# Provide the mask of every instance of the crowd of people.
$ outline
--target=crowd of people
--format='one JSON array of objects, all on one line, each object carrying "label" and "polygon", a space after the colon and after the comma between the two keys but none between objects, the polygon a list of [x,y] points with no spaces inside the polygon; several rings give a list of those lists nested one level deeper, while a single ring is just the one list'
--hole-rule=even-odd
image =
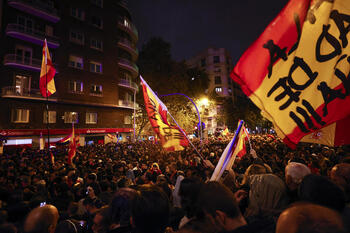
[{"label": "crowd of people", "polygon": [[209,180],[221,155],[228,143],[228,139],[210,139],[200,142],[194,139],[193,143],[197,149],[186,147],[183,151],[173,152],[165,152],[159,144],[146,141],[100,145],[90,145],[78,148],[73,165],[67,165],[67,146],[59,146],[52,150],[55,162],[51,159],[47,152],[29,148],[6,149],[0,159],[0,233],[116,233],[123,232],[146,233],[181,232],[185,233],[200,232],[206,233],[223,232],[237,233],[244,232],[261,232],[292,233],[300,232],[335,233],[350,232],[350,146],[332,148],[315,144],[300,144],[296,150],[290,149],[279,139],[271,135],[252,135],[250,140],[253,149],[241,158],[237,158],[232,168],[225,172],[219,182]]}]

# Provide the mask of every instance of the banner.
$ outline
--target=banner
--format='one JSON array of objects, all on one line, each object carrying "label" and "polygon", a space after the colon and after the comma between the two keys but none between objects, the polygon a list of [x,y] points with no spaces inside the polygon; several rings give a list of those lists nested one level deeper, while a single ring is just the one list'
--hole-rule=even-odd
[{"label": "banner", "polygon": [[167,117],[168,112],[167,108],[151,89],[140,75],[141,82],[143,89],[144,98],[146,110],[149,118],[150,123],[155,133],[157,134],[164,149],[168,151],[176,151],[183,150],[185,146],[188,146],[189,142],[181,131],[178,127],[169,123]]},{"label": "banner", "polygon": [[246,95],[262,110],[262,114],[273,122],[277,133],[289,146],[294,147],[303,137],[350,115],[350,81],[349,77],[350,65],[349,25],[350,21],[350,5],[348,0],[321,1],[297,0],[291,0],[260,36],[242,56],[231,74],[231,78],[239,84]]}]

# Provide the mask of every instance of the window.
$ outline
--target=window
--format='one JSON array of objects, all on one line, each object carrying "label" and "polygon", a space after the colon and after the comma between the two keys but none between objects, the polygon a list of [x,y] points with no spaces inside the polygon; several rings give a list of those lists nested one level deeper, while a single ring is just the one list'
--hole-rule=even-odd
[{"label": "window", "polygon": [[[56,123],[56,111],[49,111],[49,113],[48,117],[49,123]],[[45,123],[46,125],[47,121],[47,111],[44,111],[43,118],[43,123]]]},{"label": "window", "polygon": [[11,121],[14,123],[28,123],[29,121],[29,110],[27,109],[13,109],[11,115]]},{"label": "window", "polygon": [[99,17],[95,16],[92,16],[91,21],[91,23],[92,25],[101,29],[103,28],[103,20]]},{"label": "window", "polygon": [[204,58],[205,59],[201,59],[201,65],[202,67],[206,66],[206,59]]},{"label": "window", "polygon": [[220,57],[218,56],[214,56],[213,59],[214,63],[220,63]]},{"label": "window", "polygon": [[215,84],[221,84],[221,77],[219,76],[215,76]]},{"label": "window", "polygon": [[91,0],[91,3],[101,8],[103,8],[103,0]]},{"label": "window", "polygon": [[222,92],[222,88],[220,87],[216,87],[215,89],[216,93],[221,93]]},{"label": "window", "polygon": [[76,43],[83,45],[84,43],[84,34],[80,32],[74,31],[70,31],[70,41]]},{"label": "window", "polygon": [[214,70],[215,73],[220,73],[221,71],[221,69],[219,67],[215,67]]},{"label": "window", "polygon": [[76,112],[65,112],[64,115],[64,123],[78,123],[78,113]]},{"label": "window", "polygon": [[124,116],[124,124],[131,124],[131,116]]},{"label": "window", "polygon": [[79,69],[83,69],[83,59],[82,57],[78,57],[73,55],[70,55],[69,58],[69,66],[75,68]]},{"label": "window", "polygon": [[69,81],[69,91],[73,93],[82,93],[83,91],[83,83],[79,81]]},{"label": "window", "polygon": [[90,94],[94,95],[98,95],[98,96],[102,95],[102,85],[92,85],[90,90]]},{"label": "window", "polygon": [[231,94],[232,94],[232,89],[230,88],[228,88],[228,93]]},{"label": "window", "polygon": [[91,39],[91,42],[90,47],[95,49],[100,50],[102,51],[103,49],[103,42],[100,40],[95,39]]},{"label": "window", "polygon": [[86,113],[86,124],[97,124],[97,113]]},{"label": "window", "polygon": [[98,73],[102,73],[102,64],[100,63],[91,61],[90,64],[90,71],[93,72]]},{"label": "window", "polygon": [[85,13],[84,10],[80,9],[82,8],[77,8],[73,7],[71,9],[71,16],[72,16],[80,20],[84,21],[85,17]]}]

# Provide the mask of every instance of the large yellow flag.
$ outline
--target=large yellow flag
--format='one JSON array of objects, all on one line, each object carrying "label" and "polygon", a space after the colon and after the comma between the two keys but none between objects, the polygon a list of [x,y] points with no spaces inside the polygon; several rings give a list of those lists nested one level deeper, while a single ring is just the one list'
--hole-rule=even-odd
[{"label": "large yellow flag", "polygon": [[45,38],[43,49],[43,55],[41,69],[39,87],[40,85],[40,90],[41,94],[43,97],[47,97],[55,93],[56,91],[55,85],[54,78],[56,71],[52,64],[52,62],[48,48],[46,39]]}]

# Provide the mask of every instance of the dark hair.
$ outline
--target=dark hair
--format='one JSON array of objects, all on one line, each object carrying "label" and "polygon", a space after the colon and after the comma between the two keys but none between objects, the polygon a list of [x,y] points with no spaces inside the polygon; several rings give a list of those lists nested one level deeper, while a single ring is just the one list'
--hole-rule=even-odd
[{"label": "dark hair", "polygon": [[298,195],[301,201],[306,201],[310,202],[331,208],[337,210],[341,212],[345,206],[345,195],[343,191],[335,184],[329,180],[325,177],[317,175],[311,174],[305,176],[300,185],[298,191]]},{"label": "dark hair", "polygon": [[163,233],[169,222],[169,218],[170,206],[169,201],[165,194],[159,187],[147,185],[140,186],[140,188],[132,202],[132,218],[137,232],[144,233],[152,232],[153,233]]},{"label": "dark hair", "polygon": [[111,218],[112,223],[118,223],[122,226],[129,225],[130,221],[131,201],[134,197],[136,195],[136,191],[132,189],[128,188],[120,188],[116,193],[111,202],[109,210]]},{"label": "dark hair", "polygon": [[231,218],[237,217],[241,215],[240,211],[233,194],[227,187],[217,182],[213,181],[207,183],[203,185],[199,192],[197,204],[198,208],[197,217],[203,218],[205,212],[214,216],[216,215],[216,211],[219,210],[225,213]]},{"label": "dark hair", "polygon": [[186,214],[187,217],[190,218],[194,216],[196,212],[196,201],[202,184],[198,179],[192,178],[186,178],[181,181],[181,182],[179,190],[179,195],[181,198],[181,205],[184,210],[185,210]]}]

